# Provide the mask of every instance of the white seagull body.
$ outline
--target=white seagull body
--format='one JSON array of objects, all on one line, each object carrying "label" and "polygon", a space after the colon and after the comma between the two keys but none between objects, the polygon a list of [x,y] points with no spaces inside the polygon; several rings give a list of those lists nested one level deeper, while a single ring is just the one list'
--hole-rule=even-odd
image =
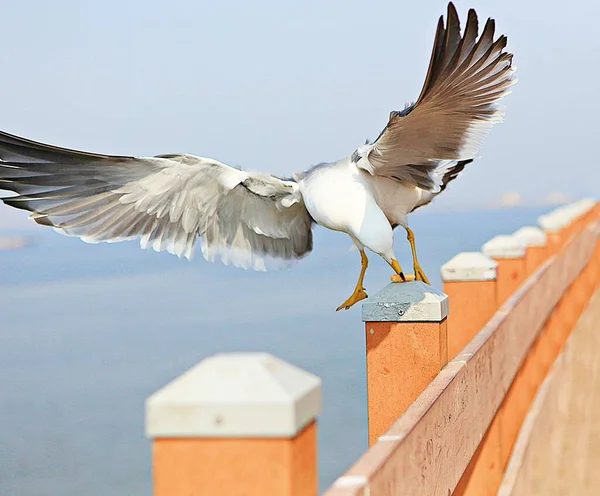
[{"label": "white seagull body", "polygon": [[389,263],[396,259],[393,246],[393,225],[407,225],[407,214],[414,209],[428,192],[410,184],[399,183],[385,177],[374,176],[359,167],[349,156],[338,162],[314,168],[303,174],[296,175],[305,205],[312,218],[319,224],[329,229],[348,233],[359,249],[366,248],[381,256]]},{"label": "white seagull body", "polygon": [[302,258],[312,250],[312,228],[314,223],[349,235],[360,251],[363,266],[353,295],[337,309],[347,308],[366,297],[362,284],[368,261],[365,248],[381,256],[393,267],[399,281],[407,280],[394,254],[393,229],[399,225],[405,227],[411,245],[416,279],[428,282],[417,260],[413,231],[408,228],[407,215],[415,209],[432,201],[475,157],[488,130],[503,117],[496,104],[514,83],[511,54],[505,52],[506,36],[494,40],[495,22],[489,18],[479,38],[476,11],[470,10],[463,36],[455,8],[449,3],[446,26],[440,16],[427,77],[418,100],[400,112],[391,112],[388,124],[373,143],[360,146],[347,157],[331,164],[322,164],[287,179],[240,170],[208,158],[176,154],[147,157],[133,157],[101,155],[55,147],[0,132],[0,188],[12,191],[18,195],[2,199],[6,204],[31,211],[34,221],[89,242],[116,242],[140,237],[142,247],[168,252],[191,259],[199,237],[204,257],[211,262],[217,257],[238,267],[265,270],[273,262],[287,262]]}]

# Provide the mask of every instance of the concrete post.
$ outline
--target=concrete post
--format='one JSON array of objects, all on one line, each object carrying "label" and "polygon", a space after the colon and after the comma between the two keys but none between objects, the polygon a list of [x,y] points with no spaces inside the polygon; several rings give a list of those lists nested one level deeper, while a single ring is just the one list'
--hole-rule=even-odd
[{"label": "concrete post", "polygon": [[146,405],[146,433],[153,441],[154,496],[198,496],[211,494],[261,496],[267,494],[287,496],[317,496],[317,462],[316,418],[321,410],[321,382],[319,378],[266,353],[227,353],[209,357],[148,398]]},{"label": "concrete post", "polygon": [[[525,247],[515,236],[501,235],[493,238],[482,246],[483,253],[498,262],[497,296],[498,294],[497,307],[501,307],[526,279]],[[515,410],[515,402],[520,400],[523,395],[523,385],[515,381],[511,387],[513,391],[511,396],[510,390],[496,417],[499,421],[500,439],[500,470],[503,471],[508,461],[520,424],[520,416]]]},{"label": "concrete post", "polygon": [[[578,318],[586,302],[582,301],[580,292],[581,288],[576,281],[566,291],[558,305],[555,312],[558,316],[560,323],[561,332],[559,334],[560,349],[570,333]],[[579,234],[583,229],[583,211],[588,208],[587,202],[577,202],[575,203],[563,206],[552,212],[552,216],[557,219],[563,225],[562,229],[563,247],[573,238]]]},{"label": "concrete post", "polygon": [[427,386],[448,361],[446,319],[448,315],[448,297],[423,283],[415,281],[406,283],[392,283],[363,304],[363,319],[365,323],[369,430],[369,445],[373,444],[409,406]]},{"label": "concrete post", "polygon": [[482,252],[487,256],[498,262],[497,274],[497,307],[499,308],[515,291],[524,281],[526,277],[525,256],[525,248],[522,243],[512,236],[508,235],[500,235],[493,238],[482,246]]},{"label": "concrete post", "polygon": [[[597,244],[596,250],[592,258],[588,267],[586,276],[588,281],[589,291],[591,295],[600,281],[600,241]],[[600,203],[594,203],[585,215],[586,224],[585,227],[593,232],[600,224]]]},{"label": "concrete post", "polygon": [[[568,241],[570,235],[569,228],[571,217],[562,206],[538,218],[538,222],[547,235],[548,243],[548,256],[559,256],[563,247]],[[563,297],[556,306],[546,322],[543,331],[546,343],[550,348],[550,363],[548,367],[552,364],[559,353],[564,341],[565,333],[569,331],[567,328],[565,316],[569,313],[565,308],[566,297]]]},{"label": "concrete post", "polygon": [[538,219],[539,226],[543,229],[547,236],[548,256],[552,256],[559,252],[562,247],[567,240],[565,228],[568,224],[568,222],[564,215],[559,211],[553,211],[548,214],[540,216]]},{"label": "concrete post", "polygon": [[[457,255],[441,267],[441,272],[444,283],[444,293],[448,295],[450,306],[447,326],[449,358],[453,358],[485,325],[497,310],[497,289],[496,284],[498,263],[490,258],[478,252],[464,252]],[[455,496],[493,496],[500,484],[502,474],[500,464],[500,435],[499,422],[494,419],[480,443],[477,451],[458,484],[454,493]]]},{"label": "concrete post", "polygon": [[600,213],[600,203],[595,200],[596,199],[587,198],[580,201],[581,208],[583,213],[583,218],[582,223],[587,226],[597,218]]},{"label": "concrete post", "polygon": [[547,259],[548,255],[547,244],[547,237],[545,232],[538,227],[530,226],[520,228],[511,235],[518,240],[526,248],[525,257],[526,276],[531,276]]},{"label": "concrete post", "polygon": [[458,254],[441,267],[441,272],[443,283],[443,292],[448,296],[450,308],[447,324],[448,332],[448,353],[449,359],[454,358],[488,321],[493,315],[497,308],[496,281],[498,263],[478,252],[464,252]]},{"label": "concrete post", "polygon": [[571,228],[574,235],[582,231],[588,223],[587,217],[587,213],[592,209],[595,202],[590,203],[587,199],[583,200],[580,200],[569,205],[572,215],[572,224]]},{"label": "concrete post", "polygon": [[[565,340],[576,324],[587,305],[592,294],[595,285],[593,281],[590,281],[589,272],[589,268],[594,266],[593,257],[589,264],[582,272],[568,289],[566,293],[568,303],[563,309],[563,317],[565,321]],[[571,209],[574,213],[574,218],[571,223],[575,225],[572,230],[574,236],[593,232],[594,216],[588,214],[593,211],[596,204],[593,200],[585,199],[577,202],[571,205]]]},{"label": "concrete post", "polygon": [[[553,345],[548,343],[549,339],[543,331],[534,342],[507,396],[509,398],[508,403],[513,402],[510,408],[515,408],[518,412],[515,417],[515,427],[519,428],[517,423],[522,422],[538,388],[544,379],[553,359]],[[514,232],[513,236],[526,247],[525,260],[526,272],[528,277],[535,273],[540,266],[547,260],[548,254],[547,238],[546,234],[542,229],[532,226],[526,226]]]},{"label": "concrete post", "polygon": [[568,224],[567,228],[570,234],[573,235],[582,231],[592,220],[596,201],[592,199],[587,198],[561,207],[553,212],[554,213],[558,212],[558,215],[563,215]]}]

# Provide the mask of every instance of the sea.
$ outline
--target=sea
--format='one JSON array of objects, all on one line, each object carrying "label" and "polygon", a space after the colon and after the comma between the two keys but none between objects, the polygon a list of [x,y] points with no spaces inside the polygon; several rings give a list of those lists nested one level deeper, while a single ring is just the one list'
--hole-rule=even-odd
[{"label": "sea", "polygon": [[[367,449],[366,389],[364,332],[360,303],[348,311],[334,311],[352,293],[360,267],[360,257],[347,236],[316,227],[314,252],[287,270],[272,272],[254,272],[206,262],[198,252],[192,263],[164,253],[142,250],[136,242],[90,245],[43,228],[24,231],[0,231],[0,235],[26,235],[31,242],[26,249],[0,252],[0,496],[130,496],[151,494],[151,445],[144,433],[144,401],[148,396],[208,356],[227,351],[265,351],[323,378],[323,411],[318,420],[318,463],[320,489],[323,491]],[[462,212],[417,211],[409,218],[415,232],[420,262],[435,288],[441,289],[440,266],[460,251],[478,251],[483,243],[497,234],[508,234],[525,225],[532,225],[550,206]],[[392,271],[381,258],[371,255],[365,286],[371,296],[387,284]],[[396,231],[396,252],[407,273],[412,270],[409,246],[402,228]]]}]

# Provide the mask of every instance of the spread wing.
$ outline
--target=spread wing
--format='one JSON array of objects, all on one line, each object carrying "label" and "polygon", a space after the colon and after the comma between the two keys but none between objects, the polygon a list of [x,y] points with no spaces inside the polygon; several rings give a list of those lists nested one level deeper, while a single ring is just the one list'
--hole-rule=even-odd
[{"label": "spread wing", "polygon": [[32,212],[31,218],[40,224],[51,226],[63,234],[77,236],[87,242],[116,242],[140,237],[142,247],[192,258],[196,239],[200,238],[204,257],[212,262],[219,255],[223,262],[264,271],[269,261],[282,261],[300,259],[312,250],[312,220],[306,209],[298,186],[294,181],[282,180],[270,175],[253,174],[230,167],[215,160],[187,155],[164,155],[146,158],[99,155],[50,146],[0,132],[0,190],[14,191],[18,195],[2,199],[6,204]]},{"label": "spread wing", "polygon": [[503,112],[497,105],[498,101],[509,92],[509,87],[517,81],[513,77],[512,54],[504,52],[508,39],[503,35],[494,41],[495,22],[489,18],[478,40],[478,20],[474,9],[469,11],[464,33],[461,38],[459,19],[454,5],[449,3],[446,26],[442,16],[439,20],[429,67],[424,85],[416,103],[399,112],[391,112],[388,124],[374,143],[360,147],[354,155],[357,165],[374,175],[383,176],[415,185],[432,193],[439,193],[444,184],[461,161],[471,161],[477,154],[485,136],[493,125],[502,120]]}]

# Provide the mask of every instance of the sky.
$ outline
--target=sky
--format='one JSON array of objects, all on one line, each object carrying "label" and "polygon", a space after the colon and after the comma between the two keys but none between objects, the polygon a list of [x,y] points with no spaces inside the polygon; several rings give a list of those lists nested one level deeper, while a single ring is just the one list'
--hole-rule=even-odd
[{"label": "sky", "polygon": [[[2,6],[0,105],[0,130],[64,147],[103,153],[137,155],[182,152],[211,157],[248,169],[287,174],[348,155],[367,138],[374,139],[387,121],[389,110],[400,109],[418,96],[426,72],[437,20],[446,8],[446,1],[407,2],[397,1],[236,1],[206,2],[197,0],[81,2],[77,0],[48,2],[38,1],[8,2]],[[507,107],[505,124],[495,126],[485,143],[479,159],[430,208],[487,206],[508,193],[517,193],[525,203],[538,203],[551,194],[561,193],[571,197],[595,196],[600,177],[596,154],[600,101],[596,95],[600,70],[595,62],[600,49],[596,26],[600,13],[600,2],[594,1],[455,1],[463,24],[469,6],[478,10],[481,26],[490,15],[496,19],[498,33],[507,33],[517,69],[518,84],[503,102]]]}]

